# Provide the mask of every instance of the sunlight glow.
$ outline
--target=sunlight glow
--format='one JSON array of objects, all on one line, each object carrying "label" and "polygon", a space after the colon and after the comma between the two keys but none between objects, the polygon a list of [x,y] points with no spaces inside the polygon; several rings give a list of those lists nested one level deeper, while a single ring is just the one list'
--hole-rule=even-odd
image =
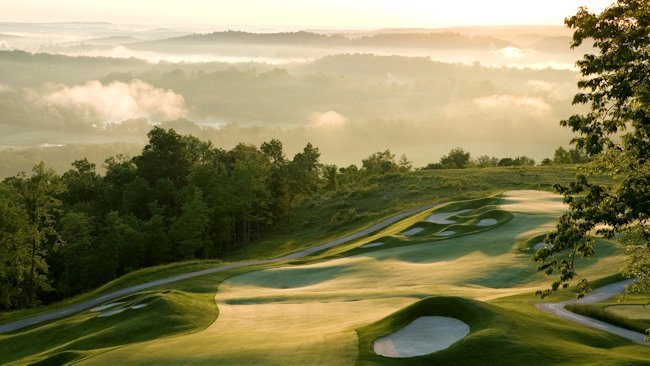
[{"label": "sunlight glow", "polygon": [[587,6],[590,10],[599,12],[613,2],[610,0],[549,0],[545,1],[515,0],[466,0],[444,1],[409,0],[357,0],[353,2],[342,0],[314,1],[290,0],[265,1],[261,0],[240,0],[236,2],[221,0],[171,0],[167,1],[147,0],[132,1],[128,0],[95,1],[71,0],[54,2],[47,0],[27,0],[19,2],[5,2],[0,21],[5,22],[64,22],[68,21],[130,23],[136,24],[233,25],[261,26],[266,25],[304,27],[338,27],[357,28],[380,27],[425,27],[430,28],[475,25],[560,25],[564,18],[574,13],[579,6]]}]

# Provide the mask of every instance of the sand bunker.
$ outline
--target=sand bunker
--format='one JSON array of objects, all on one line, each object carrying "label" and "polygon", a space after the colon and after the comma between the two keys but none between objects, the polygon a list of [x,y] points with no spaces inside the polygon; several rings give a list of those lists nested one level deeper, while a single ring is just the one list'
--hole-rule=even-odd
[{"label": "sand bunker", "polygon": [[454,232],[456,231],[444,231],[437,233],[434,235],[439,236],[450,236],[456,233]]},{"label": "sand bunker", "polygon": [[124,303],[125,302],[114,302],[116,303],[111,303],[99,306],[91,309],[90,311],[93,312],[100,312],[120,305]]},{"label": "sand bunker", "polygon": [[130,307],[130,309],[136,310],[141,309],[149,305],[145,303],[140,303],[142,304],[137,304]]},{"label": "sand bunker", "polygon": [[385,244],[381,242],[374,242],[372,243],[366,244],[360,247],[363,248],[371,248],[381,246]]},{"label": "sand bunker", "polygon": [[129,308],[120,308],[118,309],[110,310],[102,313],[97,316],[98,318],[101,317],[107,317],[115,315],[120,313],[128,309]]},{"label": "sand bunker", "polygon": [[425,355],[446,349],[469,334],[470,329],[468,325],[457,319],[448,317],[432,316],[425,316],[415,320],[405,327],[388,336],[377,339],[374,343],[374,350],[376,354],[393,358],[404,358]]},{"label": "sand bunker", "polygon": [[409,236],[414,235],[423,231],[424,229],[420,227],[415,227],[403,232],[403,235]]},{"label": "sand bunker", "polygon": [[483,219],[479,221],[476,225],[477,226],[492,226],[497,224],[499,222],[495,219],[489,218],[487,219]]},{"label": "sand bunker", "polygon": [[429,216],[425,221],[436,224],[443,224],[443,225],[456,223],[456,221],[448,219],[449,217],[460,214],[469,212],[473,211],[470,209],[466,209],[457,211],[450,212],[446,212],[436,213]]}]

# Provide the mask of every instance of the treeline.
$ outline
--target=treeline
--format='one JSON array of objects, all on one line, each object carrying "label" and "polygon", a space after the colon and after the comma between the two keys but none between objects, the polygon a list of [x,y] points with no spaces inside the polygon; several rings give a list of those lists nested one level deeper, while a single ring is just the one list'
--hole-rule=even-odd
[{"label": "treeline", "polygon": [[[536,166],[535,160],[529,157],[523,156],[499,158],[493,156],[485,155],[472,159],[470,153],[465,151],[463,148],[458,147],[453,149],[447,154],[442,157],[438,163],[430,163],[422,169],[461,169],[471,167],[485,168],[490,167],[527,166]],[[539,164],[543,166],[550,165],[573,164],[580,164],[588,162],[590,159],[586,153],[580,149],[574,148],[567,150],[561,146],[555,150],[554,158],[546,158]]]},{"label": "treeline", "polygon": [[220,44],[286,45],[321,46],[360,47],[440,48],[461,49],[488,49],[501,48],[515,45],[508,41],[492,37],[469,36],[453,32],[403,33],[392,33],[374,34],[361,37],[348,37],[344,35],[327,35],[304,31],[272,33],[255,33],[229,30],[204,34],[196,34],[134,44],[130,44],[129,47],[146,49],[148,45],[171,44],[179,45],[200,43],[205,45]]},{"label": "treeline", "polygon": [[376,153],[364,160],[361,169],[354,165],[342,168],[320,163],[320,150],[310,144],[290,159],[286,158],[281,141],[272,140],[257,146],[240,144],[228,151],[213,146],[190,135],[182,136],[174,131],[156,127],[148,133],[149,141],[140,154],[130,159],[119,155],[106,160],[104,175],[97,174],[95,165],[84,159],[73,162],[71,170],[59,175],[42,164],[36,165],[30,175],[22,174],[0,181],[0,310],[16,309],[54,301],[89,290],[138,268],[193,258],[221,258],[259,238],[276,223],[290,219],[292,207],[300,200],[320,191],[332,191],[359,184],[362,177],[411,170],[411,164],[404,155],[398,162],[390,151]]}]

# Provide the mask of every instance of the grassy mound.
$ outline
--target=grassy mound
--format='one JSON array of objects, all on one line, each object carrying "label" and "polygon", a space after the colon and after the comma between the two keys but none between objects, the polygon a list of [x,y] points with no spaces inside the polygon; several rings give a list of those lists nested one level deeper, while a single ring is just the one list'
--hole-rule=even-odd
[{"label": "grassy mound", "polygon": [[[173,290],[147,291],[127,296],[114,301],[123,303],[109,310],[120,308],[125,311],[110,316],[98,317],[102,312],[87,311],[70,318],[1,338],[3,350],[0,354],[0,365],[20,360],[45,365],[64,364],[89,355],[99,348],[113,347],[187,332],[210,323],[217,317],[218,311],[216,304],[204,300],[204,294]],[[147,306],[136,310],[129,308],[138,304],[147,304]]]},{"label": "grassy mound", "polygon": [[[427,365],[431,364],[454,365],[542,365],[575,364],[578,359],[581,364],[608,365],[642,365],[648,362],[643,353],[648,354],[642,347],[632,346],[623,339],[586,328],[577,328],[570,323],[558,320],[549,315],[534,311],[530,302],[532,297],[525,299],[521,297],[487,303],[456,297],[433,297],[422,300],[372,324],[357,329],[359,340],[359,350],[356,365]],[[470,326],[470,334],[447,349],[428,355],[404,359],[393,359],[376,355],[373,350],[373,343],[377,338],[393,333],[420,316],[447,316],[461,320]],[[639,353],[629,353],[631,347],[643,352]]]},{"label": "grassy mound", "polygon": [[[359,341],[359,362],[367,361],[384,362],[390,364],[394,360],[389,360],[384,357],[376,355],[373,350],[373,343],[377,339],[391,334],[403,328],[416,319],[425,316],[445,316],[460,320],[469,325],[471,334],[485,328],[496,314],[482,303],[457,297],[430,297],[417,302],[379,321],[357,330]],[[420,361],[428,356],[417,357]],[[400,360],[408,364],[410,360]],[[450,348],[457,347],[453,344]]]}]

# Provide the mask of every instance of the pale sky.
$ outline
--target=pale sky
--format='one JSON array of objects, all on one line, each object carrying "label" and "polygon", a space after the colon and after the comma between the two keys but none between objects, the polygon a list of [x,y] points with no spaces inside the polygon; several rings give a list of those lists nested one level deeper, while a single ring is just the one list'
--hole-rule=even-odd
[{"label": "pale sky", "polygon": [[0,22],[36,22],[97,21],[118,23],[147,24],[202,25],[246,25],[253,26],[268,25],[316,27],[321,26],[357,28],[362,27],[424,27],[431,28],[470,25],[560,25],[565,17],[575,13],[578,7],[583,5],[594,11],[600,11],[614,1],[612,0],[403,0],[183,0],[68,0],[64,1],[48,0],[0,0]]}]

